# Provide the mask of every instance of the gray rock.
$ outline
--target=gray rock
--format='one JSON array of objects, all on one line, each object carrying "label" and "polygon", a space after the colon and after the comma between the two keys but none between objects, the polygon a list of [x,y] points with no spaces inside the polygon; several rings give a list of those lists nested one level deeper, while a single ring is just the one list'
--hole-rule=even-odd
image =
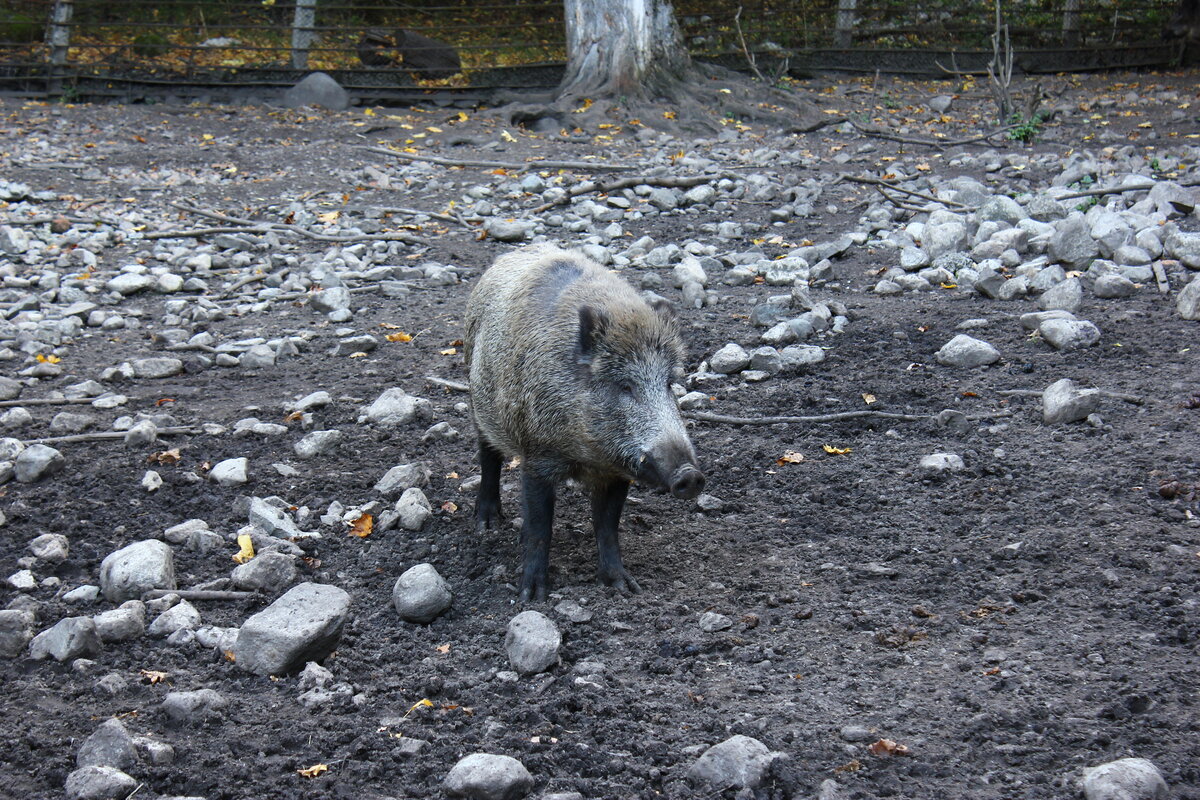
[{"label": "gray rock", "polygon": [[99,596],[100,590],[98,586],[92,585],[82,585],[73,590],[69,591],[62,595],[62,599],[66,602],[84,605],[95,603]]},{"label": "gray rock", "polygon": [[194,630],[201,626],[201,617],[199,612],[189,601],[183,600],[163,612],[151,622],[147,629],[147,635],[156,638],[165,638],[180,630]]},{"label": "gray rock", "polygon": [[136,765],[138,760],[137,751],[132,737],[123,722],[116,718],[110,718],[101,724],[82,744],[76,755],[76,767],[101,766],[113,767],[122,770],[128,769]]},{"label": "gray rock", "polygon": [[141,637],[146,631],[146,606],[141,600],[130,600],[121,604],[118,608],[103,612],[93,617],[98,637],[104,643],[128,641]]},{"label": "gray rock", "polygon": [[25,652],[25,648],[32,638],[35,620],[35,616],[32,611],[24,609],[6,609],[0,611],[0,658],[17,658]]},{"label": "gray rock", "polygon": [[368,422],[383,427],[396,427],[410,422],[416,419],[428,419],[432,417],[432,406],[428,400],[407,394],[404,390],[398,387],[393,387],[384,391],[359,417],[358,422]]},{"label": "gray rock", "polygon": [[397,579],[393,589],[392,599],[395,609],[404,620],[422,624],[427,624],[448,609],[451,605],[453,596],[448,584],[431,564],[417,564],[406,571]]},{"label": "gray rock", "polygon": [[714,612],[706,611],[699,618],[698,625],[703,632],[712,633],[731,628],[734,623],[728,616]]},{"label": "gray rock", "polygon": [[918,470],[928,476],[939,476],[954,472],[959,472],[965,470],[965,464],[961,456],[953,453],[935,453],[922,457],[918,465]]},{"label": "gray rock", "polygon": [[289,586],[296,580],[298,572],[294,557],[288,554],[276,552],[262,552],[249,561],[234,568],[231,574],[231,580],[235,588],[249,591],[262,590],[273,593],[280,591]]},{"label": "gray rock", "polygon": [[350,106],[350,96],[334,78],[323,72],[318,71],[308,75],[284,93],[282,103],[286,108],[297,108],[312,105],[336,111],[344,110]]},{"label": "gray rock", "polygon": [[669,211],[675,209],[678,205],[678,201],[675,193],[672,189],[665,187],[655,187],[651,192],[648,198],[649,203],[660,211]]},{"label": "gray rock", "polygon": [[30,240],[28,234],[23,230],[19,228],[7,226],[0,226],[0,252],[12,255],[19,255],[25,253],[29,248],[29,244]]},{"label": "gray rock", "polygon": [[320,313],[327,314],[337,311],[349,309],[351,302],[351,294],[345,286],[329,286],[317,292],[312,293],[309,299],[309,304],[312,309]]},{"label": "gray rock", "polygon": [[959,367],[972,367],[991,364],[999,360],[1001,356],[998,350],[989,343],[964,334],[958,334],[938,350],[935,357],[938,363],[948,366]]},{"label": "gray rock", "polygon": [[1191,281],[1180,291],[1176,305],[1177,312],[1182,319],[1191,321],[1200,320],[1200,275]]},{"label": "gray rock", "polygon": [[518,800],[528,794],[533,785],[533,778],[521,762],[509,756],[480,753],[476,753],[460,759],[445,777],[443,787],[447,794],[472,800]]},{"label": "gray rock", "polygon": [[349,613],[350,595],[339,587],[310,583],[302,583],[294,587],[262,611],[252,616],[241,626],[234,648],[237,664],[244,669],[262,675],[282,675],[300,668],[306,661],[320,661],[335,647]]},{"label": "gray rock", "polygon": [[156,540],[145,540],[133,543],[110,554],[102,561],[100,569],[100,586],[105,597],[111,602],[120,602],[130,599],[139,599],[144,592],[153,589],[176,589],[176,583],[172,550],[166,543]]},{"label": "gray rock", "polygon": [[59,534],[46,533],[38,536],[31,540],[28,546],[30,552],[41,561],[53,564],[61,563],[67,559],[69,551],[69,542],[66,536]]},{"label": "gray rock", "polygon": [[245,456],[220,461],[212,467],[208,477],[222,487],[230,487],[245,484],[248,480],[247,474],[248,460]]},{"label": "gray rock", "polygon": [[157,440],[158,427],[152,420],[144,419],[138,422],[128,429],[124,437],[124,444],[128,447],[134,448],[143,447],[153,443]]},{"label": "gray rock", "polygon": [[1065,219],[1069,213],[1067,208],[1062,204],[1044,195],[1035,196],[1027,205],[1026,210],[1032,219],[1042,222],[1054,222],[1061,219]]},{"label": "gray rock", "polygon": [[52,657],[59,662],[66,662],[82,657],[90,657],[100,654],[102,647],[93,620],[89,617],[69,617],[61,620],[52,627],[34,637],[30,644],[30,657],[35,660],[44,660]]},{"label": "gray rock", "polygon": [[60,412],[55,414],[50,423],[50,432],[55,435],[68,435],[82,432],[94,426],[96,421],[88,415],[67,412]]},{"label": "gray rock", "polygon": [[950,95],[938,95],[927,101],[927,106],[933,111],[939,114],[943,114],[949,110],[953,103],[954,98]]},{"label": "gray rock", "polygon": [[326,391],[321,390],[307,395],[293,403],[287,405],[287,410],[291,410],[305,412],[324,407],[329,405],[332,401],[331,395]]},{"label": "gray rock", "polygon": [[0,401],[6,401],[16,399],[20,394],[24,387],[22,383],[12,378],[4,376],[0,376]]},{"label": "gray rock", "polygon": [[37,581],[31,570],[27,569],[22,569],[7,578],[7,584],[12,588],[18,591],[25,592],[33,591],[37,586]]},{"label": "gray rock", "polygon": [[70,773],[67,777],[64,788],[67,800],[125,800],[138,786],[137,781],[119,769],[107,766],[86,766]]},{"label": "gray rock", "polygon": [[702,286],[708,286],[708,277],[699,259],[692,256],[686,256],[673,268],[672,275],[673,285],[677,288],[681,288],[690,282],[698,283]]},{"label": "gray rock", "polygon": [[284,511],[262,499],[256,497],[251,499],[248,515],[248,520],[251,525],[272,536],[284,539],[301,538],[307,536]]},{"label": "gray rock", "polygon": [[13,463],[13,475],[18,482],[31,483],[59,472],[63,468],[65,461],[63,456],[58,450],[43,444],[32,444],[19,453]]},{"label": "gray rock", "polygon": [[513,220],[497,218],[491,218],[485,225],[485,229],[492,239],[502,242],[520,242],[526,240],[534,227],[531,222],[524,220]]},{"label": "gray rock", "polygon": [[1089,321],[1083,320],[1047,320],[1040,325],[1038,330],[1043,339],[1060,351],[1069,351],[1084,348],[1095,344],[1099,341],[1101,334],[1097,327]]},{"label": "gray rock", "polygon": [[276,362],[276,351],[266,344],[258,344],[252,346],[239,356],[239,365],[247,370],[262,369],[274,366]]},{"label": "gray rock", "polygon": [[1091,235],[1089,227],[1082,214],[1075,213],[1058,223],[1047,245],[1047,254],[1052,261],[1064,264],[1074,269],[1086,269],[1090,262],[1101,254],[1099,247]]},{"label": "gray rock", "polygon": [[967,250],[968,238],[966,226],[961,221],[948,221],[935,225],[927,225],[922,242],[923,247],[932,260],[945,254]]},{"label": "gray rock", "polygon": [[1080,390],[1072,380],[1064,378],[1051,384],[1043,392],[1042,399],[1044,424],[1053,424],[1082,420],[1098,410],[1101,397],[1098,389],[1090,389]]},{"label": "gray rock", "polygon": [[779,351],[781,361],[782,371],[786,373],[798,372],[822,362],[825,357],[824,351],[819,346],[801,345],[790,345]]},{"label": "gray rock", "polygon": [[322,455],[326,455],[335,451],[345,436],[339,429],[328,430],[314,431],[306,435],[294,445],[294,451],[298,458],[307,459]]},{"label": "gray rock", "polygon": [[1026,213],[1016,201],[1009,197],[1002,195],[995,195],[988,200],[976,211],[976,218],[978,222],[989,221],[1001,221],[1013,225],[1026,217]]},{"label": "gray rock", "polygon": [[432,507],[421,488],[413,487],[404,491],[394,507],[400,524],[404,529],[412,531],[419,531],[432,516]]},{"label": "gray rock", "polygon": [[510,663],[514,670],[521,674],[535,674],[545,671],[558,663],[561,643],[561,635],[552,621],[540,612],[529,610],[517,615],[510,621],[505,638],[505,650]]},{"label": "gray rock", "polygon": [[1060,310],[1052,310],[1054,311],[1033,312],[1022,314],[1019,319],[1023,329],[1027,331],[1034,331],[1038,329],[1043,322],[1053,319],[1058,319],[1073,320],[1077,318],[1071,312]]},{"label": "gray rock", "polygon": [[425,463],[413,463],[393,467],[374,485],[374,490],[386,497],[391,498],[397,497],[410,488],[427,486],[432,471]]},{"label": "gray rock", "polygon": [[750,369],[765,372],[770,375],[775,375],[783,369],[782,358],[774,347],[765,346],[757,348],[750,352]]},{"label": "gray rock", "polygon": [[154,285],[155,281],[153,277],[147,274],[121,273],[105,283],[105,289],[110,292],[115,292],[125,297],[148,289]]},{"label": "gray rock", "polygon": [[200,722],[208,718],[220,716],[223,710],[228,704],[224,697],[216,690],[206,688],[197,690],[168,692],[160,707],[169,720],[176,724],[190,724]]},{"label": "gray rock", "polygon": [[1153,763],[1143,758],[1124,758],[1084,770],[1081,785],[1086,800],[1165,800],[1168,796],[1168,787],[1161,773]]},{"label": "gray rock", "polygon": [[900,266],[907,271],[914,271],[930,265],[930,257],[922,250],[912,246],[906,246],[901,249],[900,258]]},{"label": "gray rock", "polygon": [[767,778],[772,766],[783,754],[770,751],[761,741],[742,735],[736,735],[707,749],[689,769],[687,774],[690,781],[696,784],[706,784],[718,790],[731,788],[744,789],[754,789],[762,785]]},{"label": "gray rock", "polygon": [[730,374],[738,372],[746,368],[750,362],[750,355],[737,343],[730,342],[718,350],[708,359],[710,368],[714,372],[721,374]]},{"label": "gray rock", "polygon": [[370,335],[361,335],[359,336],[350,336],[339,340],[335,351],[337,355],[351,355],[357,353],[368,353],[374,351],[378,346],[378,340],[374,337]]},{"label": "gray rock", "polygon": [[134,377],[145,379],[158,379],[165,378],[180,374],[185,367],[180,359],[168,357],[152,357],[143,359],[137,359],[129,362]]},{"label": "gray rock", "polygon": [[1110,273],[1098,276],[1093,286],[1093,291],[1098,298],[1107,299],[1112,299],[1128,297],[1136,293],[1138,288],[1133,281],[1118,273]]},{"label": "gray rock", "polygon": [[710,184],[701,184],[690,189],[684,193],[683,199],[685,204],[690,205],[705,205],[710,204],[716,199],[716,191]]},{"label": "gray rock", "polygon": [[1061,310],[1076,313],[1081,307],[1083,294],[1082,285],[1078,278],[1071,277],[1066,279],[1044,292],[1039,299],[1038,306],[1043,310]]}]

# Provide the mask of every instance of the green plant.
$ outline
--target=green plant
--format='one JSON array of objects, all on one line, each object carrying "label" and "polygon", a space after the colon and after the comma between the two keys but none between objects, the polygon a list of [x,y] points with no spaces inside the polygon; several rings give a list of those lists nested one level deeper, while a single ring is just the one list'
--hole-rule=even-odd
[{"label": "green plant", "polygon": [[1007,139],[1027,143],[1033,142],[1040,133],[1043,120],[1042,115],[1036,112],[1027,118],[1022,118],[1020,114],[1014,113],[1009,117],[1009,124],[1013,126],[1007,133]]},{"label": "green plant", "polygon": [[170,50],[171,44],[167,38],[157,33],[148,32],[140,34],[134,38],[130,50],[137,56],[141,58],[152,59],[166,54]]},{"label": "green plant", "polygon": [[1150,168],[1155,172],[1160,172],[1161,168],[1160,163],[1158,158],[1152,158],[1149,163]]},{"label": "green plant", "polygon": [[889,94],[884,94],[881,100],[883,106],[888,109],[896,109],[900,107],[900,102]]},{"label": "green plant", "polygon": [[1089,209],[1098,204],[1098,197],[1090,197],[1085,199],[1075,206],[1075,210],[1086,213]]}]

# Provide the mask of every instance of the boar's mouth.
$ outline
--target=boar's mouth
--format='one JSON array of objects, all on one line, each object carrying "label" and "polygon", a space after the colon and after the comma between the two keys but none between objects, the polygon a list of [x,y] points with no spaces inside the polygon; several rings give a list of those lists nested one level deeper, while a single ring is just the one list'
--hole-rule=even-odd
[{"label": "boar's mouth", "polygon": [[673,469],[665,464],[651,452],[642,456],[637,474],[637,480],[666,490],[679,499],[693,499],[701,493],[705,484],[705,477],[694,464],[689,462],[681,463],[676,462]]}]

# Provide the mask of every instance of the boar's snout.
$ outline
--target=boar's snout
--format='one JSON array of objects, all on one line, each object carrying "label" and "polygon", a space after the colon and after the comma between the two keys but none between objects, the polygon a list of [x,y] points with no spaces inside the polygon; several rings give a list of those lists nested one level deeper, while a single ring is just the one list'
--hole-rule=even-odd
[{"label": "boar's snout", "polygon": [[697,497],[705,487],[705,477],[694,465],[686,464],[677,469],[671,477],[669,488],[670,493],[677,498],[688,500]]}]

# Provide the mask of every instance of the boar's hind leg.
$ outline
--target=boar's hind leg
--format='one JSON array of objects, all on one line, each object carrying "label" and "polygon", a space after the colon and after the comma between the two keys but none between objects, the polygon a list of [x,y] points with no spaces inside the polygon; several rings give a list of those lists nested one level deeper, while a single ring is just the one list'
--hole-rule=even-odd
[{"label": "boar's hind leg", "polygon": [[522,602],[532,600],[545,601],[548,585],[547,573],[555,499],[555,480],[542,476],[527,464],[522,470],[523,486],[523,507],[524,517],[521,535],[523,550],[523,571],[519,594],[519,598]]},{"label": "boar's hind leg", "polygon": [[614,587],[623,593],[637,593],[641,591],[639,585],[624,568],[619,545],[619,523],[629,486],[629,481],[618,479],[594,488],[592,496],[593,523],[598,547],[598,576],[603,583]]},{"label": "boar's hind leg", "polygon": [[500,499],[500,477],[502,454],[480,439],[479,454],[481,469],[481,478],[477,494],[476,509],[476,531],[498,528],[502,518]]}]

